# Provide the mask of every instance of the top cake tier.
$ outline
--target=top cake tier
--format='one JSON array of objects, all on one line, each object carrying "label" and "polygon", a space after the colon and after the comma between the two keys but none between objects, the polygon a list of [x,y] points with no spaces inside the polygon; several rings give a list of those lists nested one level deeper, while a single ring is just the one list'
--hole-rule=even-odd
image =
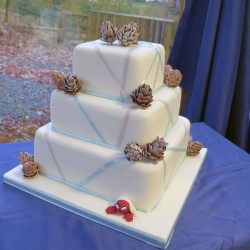
[{"label": "top cake tier", "polygon": [[73,54],[73,74],[78,76],[84,83],[83,93],[94,95],[110,99],[119,100],[125,99],[141,84],[145,83],[155,90],[162,85],[164,76],[164,65],[165,51],[163,46],[159,44],[144,42],[139,42],[139,44],[126,47],[120,46],[117,41],[112,44],[108,44],[100,40],[96,40],[94,41],[80,44],[75,47]]}]

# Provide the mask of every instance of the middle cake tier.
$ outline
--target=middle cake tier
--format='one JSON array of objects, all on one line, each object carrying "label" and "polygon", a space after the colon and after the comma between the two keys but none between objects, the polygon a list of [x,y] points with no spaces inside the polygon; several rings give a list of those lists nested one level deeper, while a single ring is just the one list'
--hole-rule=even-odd
[{"label": "middle cake tier", "polygon": [[123,148],[130,142],[134,141],[143,145],[153,140],[158,136],[165,137],[166,133],[171,129],[177,120],[179,112],[181,95],[181,91],[179,87],[173,89],[164,85],[163,87],[154,93],[154,100],[151,106],[146,109],[139,106],[131,102],[121,102],[80,93],[75,96],[66,95],[63,91],[56,90],[52,93],[51,100],[51,117],[52,129],[57,132],[97,144],[114,148]]}]

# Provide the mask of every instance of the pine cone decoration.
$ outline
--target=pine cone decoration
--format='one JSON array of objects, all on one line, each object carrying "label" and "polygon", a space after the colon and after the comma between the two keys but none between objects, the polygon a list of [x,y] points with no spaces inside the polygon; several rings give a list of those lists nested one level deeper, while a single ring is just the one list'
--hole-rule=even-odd
[{"label": "pine cone decoration", "polygon": [[51,76],[55,85],[57,89],[62,90],[64,90],[64,80],[66,76],[64,73],[59,71],[54,70],[51,72]]},{"label": "pine cone decoration", "polygon": [[164,80],[165,78],[170,71],[173,70],[171,66],[172,65],[165,65],[164,68]]},{"label": "pine cone decoration", "polygon": [[151,103],[153,101],[152,90],[150,86],[144,83],[145,84],[140,85],[135,91],[132,91],[132,94],[130,96],[132,101],[140,106],[145,107],[145,108],[151,106],[150,102]]},{"label": "pine cone decoration", "polygon": [[27,152],[20,152],[19,155],[19,159],[20,163],[24,166],[25,163],[28,162],[34,162],[34,156],[31,154]]},{"label": "pine cone decoration", "polygon": [[191,138],[188,142],[187,151],[187,155],[190,156],[194,156],[198,155],[200,151],[203,147],[203,146],[202,142],[197,141],[193,142],[192,142]]},{"label": "pine cone decoration", "polygon": [[22,171],[24,176],[30,178],[34,177],[38,172],[39,170],[38,164],[35,163],[31,161],[27,161],[29,162],[25,162],[23,166]]},{"label": "pine cone decoration", "polygon": [[165,75],[164,76],[164,80],[167,85],[171,87],[177,87],[180,83],[182,79],[182,75],[180,71],[178,70],[171,70]]},{"label": "pine cone decoration", "polygon": [[69,75],[65,78],[64,83],[64,92],[67,94],[76,95],[80,90],[81,92],[82,86],[82,81],[75,75]]},{"label": "pine cone decoration", "polygon": [[146,151],[147,157],[148,157],[153,160],[163,160],[164,158],[164,153],[167,147],[168,143],[162,138],[157,137],[156,139],[146,145]]},{"label": "pine cone decoration", "polygon": [[139,145],[139,144],[135,142],[132,142],[127,144],[124,150],[124,153],[129,161],[131,160],[134,161],[140,161],[142,159],[144,152],[144,151],[143,147]]},{"label": "pine cone decoration", "polygon": [[136,37],[136,38],[133,42],[133,44],[138,44],[139,32],[139,25],[138,24],[134,22],[131,22],[127,25],[130,25],[132,27],[132,31],[135,33]]},{"label": "pine cone decoration", "polygon": [[108,43],[109,43],[113,44],[111,43],[113,42],[117,39],[116,34],[117,36],[117,28],[109,21],[104,21],[102,24],[101,28],[101,32],[102,40]]},{"label": "pine cone decoration", "polygon": [[138,42],[138,38],[139,34],[138,29],[138,25],[135,23],[129,23],[121,28],[117,33],[117,37],[119,44],[121,44],[123,46],[128,46],[132,44],[137,44]]}]

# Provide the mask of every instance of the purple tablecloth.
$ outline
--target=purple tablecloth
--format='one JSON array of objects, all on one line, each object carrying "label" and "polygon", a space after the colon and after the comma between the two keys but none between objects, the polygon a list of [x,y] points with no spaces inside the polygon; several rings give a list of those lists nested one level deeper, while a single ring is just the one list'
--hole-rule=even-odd
[{"label": "purple tablecloth", "polygon": [[[194,250],[235,249],[246,250],[250,249],[250,156],[215,132],[204,123],[192,124],[191,134],[194,140],[201,140],[208,149],[208,154],[195,184],[177,223],[171,240],[168,249],[175,250],[190,249]],[[20,151],[27,151],[33,153],[33,142],[24,142],[20,143],[0,144],[0,174],[1,178],[0,187],[0,250],[44,250],[54,249],[67,250],[100,249],[117,250],[128,249],[151,250],[156,248],[138,240],[74,214],[3,183],[2,175],[19,164],[18,155]]]}]

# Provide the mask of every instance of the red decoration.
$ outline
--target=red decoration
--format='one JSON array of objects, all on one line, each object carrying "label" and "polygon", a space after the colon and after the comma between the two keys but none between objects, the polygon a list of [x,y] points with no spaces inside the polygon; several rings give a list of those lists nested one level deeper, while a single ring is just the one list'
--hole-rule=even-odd
[{"label": "red decoration", "polygon": [[124,219],[128,222],[134,221],[133,220],[134,215],[131,211],[129,202],[125,200],[118,200],[115,204],[114,206],[109,206],[106,210],[107,214],[119,214],[124,215]]}]

